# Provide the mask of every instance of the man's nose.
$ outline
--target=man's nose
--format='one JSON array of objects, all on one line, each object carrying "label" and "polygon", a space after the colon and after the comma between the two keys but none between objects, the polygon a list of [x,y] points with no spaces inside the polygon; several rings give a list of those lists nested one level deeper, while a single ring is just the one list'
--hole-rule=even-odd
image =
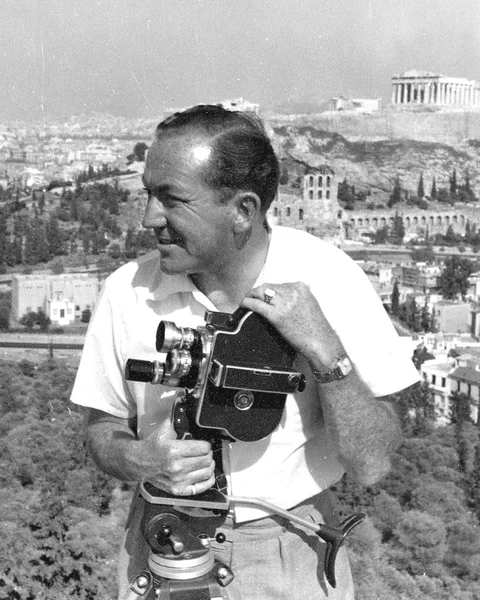
[{"label": "man's nose", "polygon": [[167,221],[163,204],[156,198],[152,197],[148,199],[147,204],[142,222],[143,228],[155,228],[162,227],[166,226]]}]

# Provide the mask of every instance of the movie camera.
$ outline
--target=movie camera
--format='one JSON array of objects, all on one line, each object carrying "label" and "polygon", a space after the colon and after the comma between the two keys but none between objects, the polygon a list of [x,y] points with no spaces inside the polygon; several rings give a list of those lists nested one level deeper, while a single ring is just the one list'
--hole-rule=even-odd
[{"label": "movie camera", "polygon": [[193,600],[222,598],[221,589],[235,578],[229,567],[217,562],[213,557],[212,542],[223,543],[225,536],[214,532],[223,521],[231,506],[241,504],[259,507],[310,529],[326,542],[325,571],[327,581],[335,588],[335,557],[347,534],[364,518],[363,514],[352,515],[337,528],[321,524],[315,525],[260,499],[228,496],[224,482],[221,457],[221,439],[251,442],[260,440],[271,434],[280,422],[288,394],[304,390],[306,377],[294,368],[295,352],[270,323],[254,312],[238,309],[234,314],[206,311],[205,325],[197,328],[180,327],[170,321],[161,321],[156,332],[156,349],[162,356],[162,360],[147,361],[134,359],[126,361],[125,379],[184,389],[183,397],[174,406],[173,422],[178,439],[206,439],[211,441],[218,472],[216,487],[192,497],[172,496],[148,483],[142,484],[140,493],[146,502],[142,526],[142,532],[150,547],[148,566],[131,584],[131,592],[127,599]]}]

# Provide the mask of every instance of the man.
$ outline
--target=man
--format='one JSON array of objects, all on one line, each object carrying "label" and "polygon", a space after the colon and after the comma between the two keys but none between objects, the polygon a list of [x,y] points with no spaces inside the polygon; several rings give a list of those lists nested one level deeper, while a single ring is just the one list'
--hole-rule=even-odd
[{"label": "man", "polygon": [[[175,115],[160,124],[146,160],[144,183],[149,198],[142,225],[155,231],[159,249],[122,267],[108,278],[92,319],[72,396],[74,402],[89,407],[88,444],[99,467],[117,479],[150,483],[178,497],[204,492],[214,484],[214,463],[210,442],[175,439],[171,421],[172,408],[180,390],[124,380],[124,369],[127,358],[156,359],[153,338],[159,322],[164,319],[189,327],[201,326],[206,309],[232,313],[240,306],[256,312],[270,321],[298,353],[296,367],[308,377],[305,391],[288,397],[281,423],[267,439],[257,442],[223,442],[223,463],[230,495],[260,497],[308,519],[335,522],[329,489],[347,471],[363,483],[372,484],[389,470],[389,455],[399,442],[400,432],[393,408],[379,398],[417,382],[417,372],[398,348],[398,340],[385,311],[362,271],[341,251],[303,232],[268,225],[266,215],[278,187],[278,162],[261,124],[254,117],[213,106],[199,106]],[[324,546],[315,535],[256,508],[236,507],[223,526],[227,541],[215,547],[220,559],[231,566],[236,579],[223,591],[230,600],[323,598],[348,600],[354,597],[345,550],[337,558],[337,587],[333,589],[326,583],[322,565]],[[134,498],[120,562],[120,598],[124,598],[130,580],[144,567],[148,550],[139,530],[143,501]]]}]

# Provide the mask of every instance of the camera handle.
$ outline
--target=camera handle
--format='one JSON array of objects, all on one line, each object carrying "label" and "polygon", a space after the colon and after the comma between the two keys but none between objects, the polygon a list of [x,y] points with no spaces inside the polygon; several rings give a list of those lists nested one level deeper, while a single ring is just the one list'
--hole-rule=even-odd
[{"label": "camera handle", "polygon": [[173,507],[181,508],[202,514],[212,510],[218,513],[225,513],[234,505],[247,505],[262,509],[271,514],[279,516],[289,521],[302,526],[316,533],[326,544],[324,559],[324,569],[327,582],[334,588],[336,587],[335,564],[338,551],[351,531],[365,519],[366,515],[362,512],[351,515],[345,519],[336,527],[320,523],[315,524],[260,498],[235,496],[230,496],[213,489],[193,497],[181,497],[168,495],[147,483],[141,485],[141,494],[147,503]]}]

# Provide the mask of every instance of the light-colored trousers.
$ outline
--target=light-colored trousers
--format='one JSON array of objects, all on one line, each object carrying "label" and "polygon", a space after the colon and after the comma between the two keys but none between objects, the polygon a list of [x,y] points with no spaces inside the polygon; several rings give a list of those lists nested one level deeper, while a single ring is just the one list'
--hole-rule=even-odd
[{"label": "light-colored trousers", "polygon": [[[335,589],[326,582],[323,565],[325,544],[313,531],[275,516],[235,525],[230,516],[217,531],[225,533],[226,541],[222,544],[212,544],[216,559],[230,567],[234,574],[234,579],[222,592],[225,600],[354,600],[353,585],[346,550],[342,547],[337,556],[335,570],[337,584]],[[140,531],[144,500],[135,496],[126,529],[126,534],[119,560],[119,600],[124,600],[130,583],[147,565],[149,549]],[[326,491],[294,508],[292,512],[305,519],[318,523],[337,524],[331,492]]]}]

